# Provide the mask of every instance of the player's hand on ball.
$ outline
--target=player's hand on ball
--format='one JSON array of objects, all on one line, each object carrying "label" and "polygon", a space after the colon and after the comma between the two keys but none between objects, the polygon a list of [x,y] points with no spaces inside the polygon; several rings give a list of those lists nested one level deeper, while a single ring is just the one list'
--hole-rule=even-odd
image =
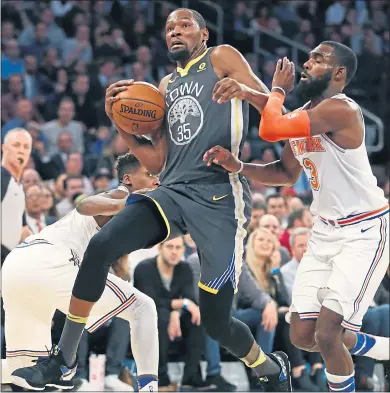
[{"label": "player's hand on ball", "polygon": [[238,82],[234,79],[229,78],[225,78],[217,82],[213,90],[212,97],[213,100],[220,104],[227,102],[234,98],[244,99],[244,93],[248,90],[246,86]]},{"label": "player's hand on ball", "polygon": [[230,172],[237,172],[240,168],[241,165],[239,160],[232,153],[226,149],[220,146],[215,146],[206,152],[203,157],[203,161],[207,163],[207,167],[214,163],[221,166]]},{"label": "player's hand on ball", "polygon": [[119,98],[115,97],[118,93],[126,90],[128,86],[132,84],[135,80],[122,80],[110,85],[106,90],[105,103],[105,111],[108,117],[113,121],[112,107],[113,103],[119,99]]},{"label": "player's hand on ball", "polygon": [[272,83],[272,87],[279,87],[283,89],[287,94],[293,90],[295,77],[295,68],[294,63],[290,61],[287,57],[284,57],[283,60],[279,59],[277,63]]}]

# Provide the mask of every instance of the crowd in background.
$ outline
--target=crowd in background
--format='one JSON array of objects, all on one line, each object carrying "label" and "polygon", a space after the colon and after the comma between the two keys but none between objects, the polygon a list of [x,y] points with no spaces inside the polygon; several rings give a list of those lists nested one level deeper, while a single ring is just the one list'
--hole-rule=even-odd
[{"label": "crowd in background", "polygon": [[[33,139],[33,150],[30,161],[22,176],[26,199],[26,221],[32,232],[36,233],[72,210],[80,198],[115,187],[118,183],[114,167],[116,158],[129,151],[104,112],[105,89],[117,80],[130,78],[155,84],[174,69],[167,56],[164,27],[166,18],[171,10],[164,2],[142,0],[4,1],[1,7],[2,88],[1,135],[16,127],[27,128]],[[257,57],[253,51],[253,37],[259,25],[311,47],[326,39],[345,43],[358,54],[359,66],[356,77],[345,92],[384,120],[385,128],[385,149],[370,157],[379,184],[389,198],[388,161],[387,150],[390,143],[389,79],[388,70],[389,37],[388,2],[380,0],[304,1],[272,1],[238,0],[230,2],[215,1],[225,8],[224,27],[224,42],[233,45],[243,53],[257,75],[270,87],[277,57],[291,54],[288,48],[271,39],[264,41],[264,48],[273,55]],[[311,190],[307,178],[303,175],[292,188],[274,188],[252,181],[253,208],[243,279],[255,285],[242,284],[234,309],[235,316],[248,323],[265,352],[279,347],[288,352],[292,363],[294,387],[308,391],[324,391],[323,364],[319,355],[308,354],[293,347],[288,338],[289,327],[284,318],[291,301],[292,284],[297,267],[306,248],[312,217],[308,207],[311,201]],[[116,264],[117,273],[125,279],[140,277],[144,265],[164,260],[171,267],[170,274],[185,260],[191,268],[193,291],[188,297],[193,303],[191,315],[196,312],[198,263],[195,243],[187,236],[143,252],[137,252]],[[212,383],[229,392],[235,387],[221,376],[220,349],[211,339],[192,329],[191,317],[183,329],[189,332],[182,340],[203,340],[196,348],[201,350],[187,356],[191,371],[203,359],[208,360],[207,377],[193,386],[204,389]],[[249,138],[242,151],[242,160],[258,163],[267,163],[278,160],[282,145],[260,141],[257,132],[259,120],[257,111],[251,109]],[[372,334],[389,335],[389,271],[365,319],[362,330]],[[169,379],[166,364],[171,357],[169,343],[174,336],[160,306],[160,320],[167,323],[159,329],[168,333],[160,343],[161,358],[160,379],[169,391],[175,388]],[[373,389],[373,360],[359,357],[356,361],[357,386],[364,390]],[[129,353],[115,355],[113,370],[119,375],[120,364]],[[301,104],[299,97],[292,94],[287,103],[293,109]],[[193,0],[188,4],[202,12],[202,5]],[[79,378],[87,380],[86,366],[79,371]],[[275,302],[275,308],[267,307],[267,299]],[[125,327],[114,324],[111,328],[122,331]],[[142,291],[142,279],[134,281]],[[88,345],[82,349],[85,359],[88,352]],[[255,384],[253,376],[248,375],[252,388]],[[169,297],[171,288],[161,289]],[[210,45],[215,44],[215,36],[211,34]],[[299,60],[302,64],[306,59],[301,55]]]}]

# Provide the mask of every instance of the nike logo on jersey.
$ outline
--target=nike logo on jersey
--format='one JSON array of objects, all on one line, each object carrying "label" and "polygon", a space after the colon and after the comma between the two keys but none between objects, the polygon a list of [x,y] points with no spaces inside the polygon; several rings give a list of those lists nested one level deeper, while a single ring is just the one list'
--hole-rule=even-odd
[{"label": "nike logo on jersey", "polygon": [[365,229],[361,229],[361,233],[363,233],[374,227],[375,226],[371,226],[371,227]]},{"label": "nike logo on jersey", "polygon": [[217,197],[215,194],[212,199],[214,201],[218,201],[228,196],[230,194],[227,194],[220,197]]}]

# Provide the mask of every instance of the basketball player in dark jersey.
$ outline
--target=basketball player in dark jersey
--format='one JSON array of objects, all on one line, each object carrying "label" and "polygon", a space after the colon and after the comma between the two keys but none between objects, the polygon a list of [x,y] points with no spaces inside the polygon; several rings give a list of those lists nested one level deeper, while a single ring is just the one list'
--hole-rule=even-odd
[{"label": "basketball player in dark jersey", "polygon": [[[232,300],[238,284],[247,233],[246,228],[251,215],[251,197],[247,181],[238,173],[229,173],[218,165],[205,166],[203,153],[215,145],[221,145],[238,157],[246,137],[248,125],[248,103],[241,100],[237,92],[241,84],[259,92],[270,93],[255,75],[242,55],[231,46],[225,45],[207,49],[208,31],[203,18],[197,11],[179,8],[170,14],[166,23],[166,40],[170,56],[177,64],[177,70],[162,79],[159,88],[166,101],[166,120],[164,128],[149,142],[146,138],[130,135],[117,126],[118,131],[131,151],[151,173],[160,173],[160,187],[152,192],[130,198],[128,207],[113,218],[92,239],[85,253],[73,291],[69,312],[59,346],[60,350],[52,351],[48,360],[31,368],[18,370],[18,376],[48,384],[59,381],[77,365],[76,354],[78,344],[91,308],[103,292],[110,264],[119,257],[139,249],[153,246],[160,242],[189,232],[197,245],[201,262],[200,295],[201,321],[208,334],[255,371],[266,391],[291,391],[290,366],[286,355],[282,351],[265,355],[255,341],[248,327],[231,316]],[[112,119],[112,105],[118,92],[125,90],[132,81],[120,81],[109,87],[106,94],[106,113]],[[274,310],[275,304],[270,303],[267,307]],[[223,97],[217,93],[221,88],[224,92]],[[187,309],[184,300],[181,308]]]}]

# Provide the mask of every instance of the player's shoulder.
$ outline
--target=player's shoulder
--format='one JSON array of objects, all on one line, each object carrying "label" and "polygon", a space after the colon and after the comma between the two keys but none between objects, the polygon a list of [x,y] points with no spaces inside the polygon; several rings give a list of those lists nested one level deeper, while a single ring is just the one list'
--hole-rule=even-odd
[{"label": "player's shoulder", "polygon": [[212,61],[220,58],[227,59],[233,61],[235,57],[239,56],[243,56],[242,55],[237,49],[230,45],[226,44],[222,44],[215,47],[213,49],[210,55]]},{"label": "player's shoulder", "polygon": [[345,97],[341,97],[333,96],[322,101],[317,107],[320,109],[325,111],[329,113],[333,113],[335,115],[345,115],[343,116],[354,115],[360,112],[359,105],[354,101]]}]

